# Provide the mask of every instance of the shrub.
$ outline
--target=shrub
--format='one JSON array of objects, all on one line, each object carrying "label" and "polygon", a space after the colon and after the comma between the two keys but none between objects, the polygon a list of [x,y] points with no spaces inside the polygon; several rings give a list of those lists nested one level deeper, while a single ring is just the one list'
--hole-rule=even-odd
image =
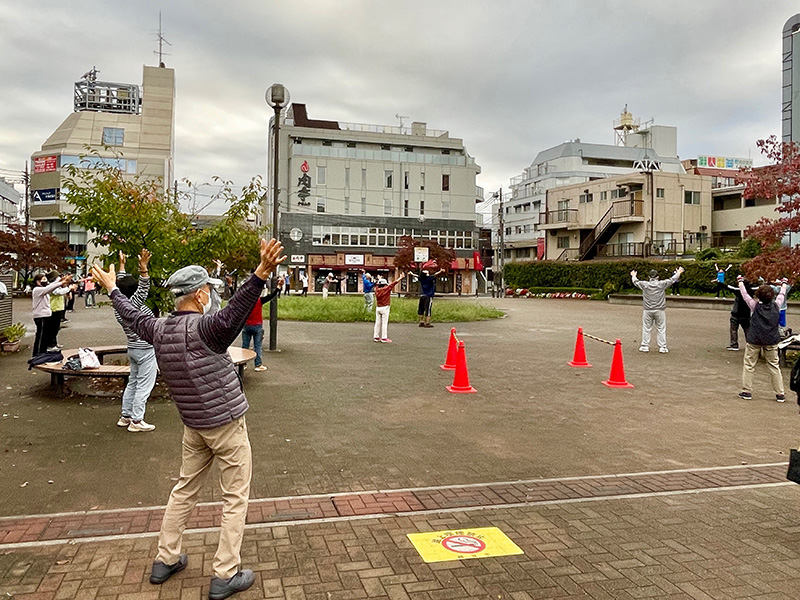
[{"label": "shrub", "polygon": [[[642,259],[632,259],[623,261],[591,261],[570,263],[550,261],[538,261],[512,262],[505,265],[506,280],[510,288],[589,288],[603,290],[603,294],[638,290],[633,286],[630,275],[630,270],[637,270],[640,278],[646,278],[650,269],[657,269],[661,278],[670,277],[678,266],[683,266],[685,271],[681,277],[681,285],[682,293],[708,293],[716,291],[716,274],[713,261],[650,261]],[[725,261],[734,265],[726,274],[726,280],[733,285],[743,260],[733,259]]]},{"label": "shrub", "polygon": [[695,254],[695,259],[699,261],[716,260],[720,259],[723,255],[721,251],[716,248],[706,248],[699,251]]},{"label": "shrub", "polygon": [[739,258],[746,259],[752,258],[760,254],[762,249],[761,244],[756,238],[750,237],[743,240],[739,245],[737,251],[737,255]]}]

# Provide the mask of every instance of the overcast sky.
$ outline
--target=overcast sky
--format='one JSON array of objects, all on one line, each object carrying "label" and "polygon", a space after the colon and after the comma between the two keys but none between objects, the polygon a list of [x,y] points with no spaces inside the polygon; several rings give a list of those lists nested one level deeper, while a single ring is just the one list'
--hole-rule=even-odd
[{"label": "overcast sky", "polygon": [[307,104],[310,118],[394,125],[398,113],[462,139],[483,170],[477,181],[489,194],[523,171],[539,151],[573,138],[596,143],[613,142],[612,122],[626,103],[635,117],[678,127],[678,148],[682,159],[708,154],[758,158],[755,140],[780,132],[781,34],[784,22],[800,10],[799,3],[786,0],[671,0],[667,3],[612,0],[407,0],[401,1],[353,0],[185,0],[125,2],[86,0],[80,2],[0,0],[0,169],[19,169],[72,110],[73,83],[94,65],[100,70],[99,80],[141,84],[142,64],[154,65],[159,9],[168,46],[165,64],[177,71],[176,176],[203,183],[216,175],[243,185],[252,176],[265,173],[266,131],[270,110],[263,99],[270,83],[283,82],[294,101]]}]

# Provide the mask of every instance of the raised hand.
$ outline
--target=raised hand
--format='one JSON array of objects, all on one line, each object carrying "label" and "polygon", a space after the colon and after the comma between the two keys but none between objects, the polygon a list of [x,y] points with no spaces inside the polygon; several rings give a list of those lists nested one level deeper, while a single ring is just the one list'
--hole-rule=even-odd
[{"label": "raised hand", "polygon": [[116,275],[113,263],[109,264],[109,271],[105,271],[96,263],[92,265],[91,272],[92,279],[106,289],[111,290],[116,285]]},{"label": "raised hand", "polygon": [[140,275],[147,275],[149,262],[151,254],[145,247],[140,253],[138,257]]},{"label": "raised hand", "polygon": [[118,252],[119,256],[120,272],[125,271],[126,259],[126,258],[125,254],[121,251]]},{"label": "raised hand", "polygon": [[255,271],[255,275],[262,279],[266,279],[270,273],[274,270],[276,266],[286,260],[286,256],[282,254],[283,250],[282,244],[273,238],[268,243],[264,238],[260,242],[260,253],[261,261]]}]

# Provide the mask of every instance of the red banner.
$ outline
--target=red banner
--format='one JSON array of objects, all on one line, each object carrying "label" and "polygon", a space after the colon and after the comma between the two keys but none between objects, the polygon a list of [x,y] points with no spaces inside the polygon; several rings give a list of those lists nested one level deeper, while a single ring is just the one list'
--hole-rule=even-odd
[{"label": "red banner", "polygon": [[47,156],[43,157],[38,157],[34,158],[34,173],[38,173],[53,172],[57,170],[57,156]]}]

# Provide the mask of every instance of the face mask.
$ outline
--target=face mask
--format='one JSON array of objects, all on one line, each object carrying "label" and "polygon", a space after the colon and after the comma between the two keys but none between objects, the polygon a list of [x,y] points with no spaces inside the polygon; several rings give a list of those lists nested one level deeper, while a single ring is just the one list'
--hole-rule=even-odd
[{"label": "face mask", "polygon": [[209,297],[209,302],[203,305],[203,314],[214,314],[220,310],[221,302],[216,290],[212,288],[211,292],[204,290]]}]

